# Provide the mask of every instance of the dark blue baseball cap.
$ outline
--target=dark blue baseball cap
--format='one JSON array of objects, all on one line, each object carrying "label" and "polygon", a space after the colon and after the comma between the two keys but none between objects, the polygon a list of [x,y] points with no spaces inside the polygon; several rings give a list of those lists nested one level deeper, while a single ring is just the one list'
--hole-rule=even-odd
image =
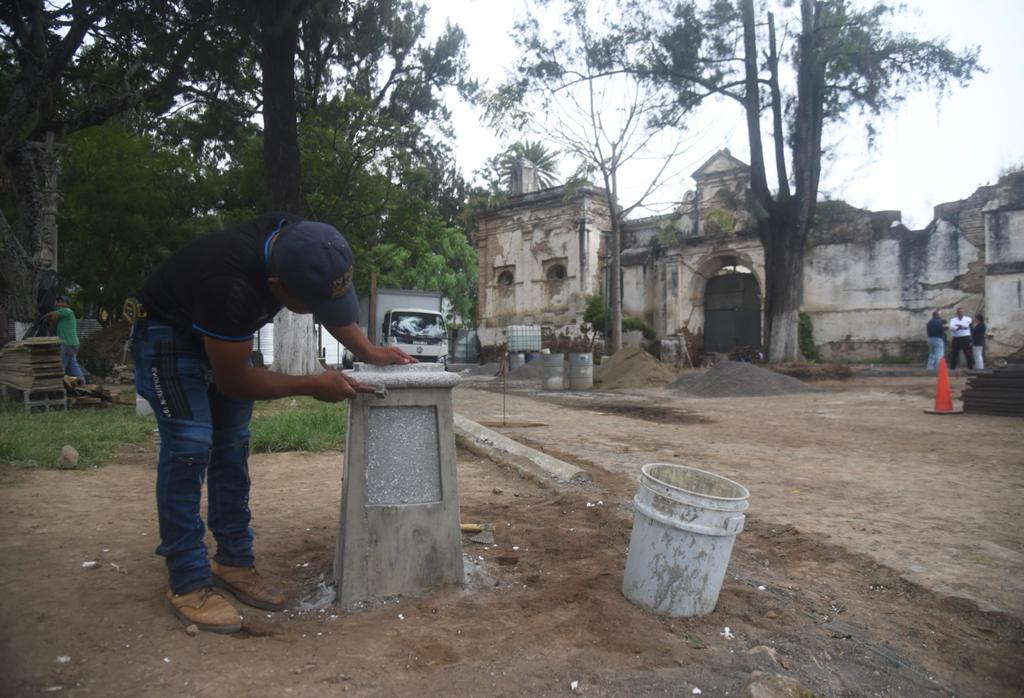
[{"label": "dark blue baseball cap", "polygon": [[274,242],[271,255],[273,271],[288,291],[310,308],[320,322],[327,325],[348,325],[358,321],[358,303],[353,282],[353,253],[348,243],[336,228],[328,224],[314,221],[300,221],[283,227]]}]

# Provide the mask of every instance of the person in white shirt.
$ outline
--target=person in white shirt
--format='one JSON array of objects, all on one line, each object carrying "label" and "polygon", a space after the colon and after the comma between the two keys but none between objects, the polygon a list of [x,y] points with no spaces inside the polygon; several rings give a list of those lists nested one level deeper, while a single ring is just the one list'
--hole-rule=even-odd
[{"label": "person in white shirt", "polygon": [[971,331],[972,318],[964,314],[963,308],[956,308],[956,315],[949,322],[949,326],[952,336],[952,343],[949,369],[953,370],[957,369],[959,353],[963,352],[969,369],[973,369],[973,363]]}]

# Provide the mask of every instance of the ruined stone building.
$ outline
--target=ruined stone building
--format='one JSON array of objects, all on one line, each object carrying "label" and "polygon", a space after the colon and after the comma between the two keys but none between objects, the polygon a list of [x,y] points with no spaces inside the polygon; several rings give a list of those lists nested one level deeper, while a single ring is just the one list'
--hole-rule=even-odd
[{"label": "ruined stone building", "polygon": [[[804,308],[813,321],[815,343],[826,358],[866,360],[925,354],[925,323],[935,309],[947,317],[960,305],[972,314],[984,311],[992,337],[988,351],[991,356],[1024,356],[1024,172],[1004,176],[996,185],[984,186],[965,199],[936,206],[934,221],[921,231],[903,227],[899,211],[864,211],[838,201],[821,202],[806,258]],[[687,331],[702,338],[705,352],[726,352],[738,346],[761,346],[763,338],[764,252],[744,205],[748,165],[722,149],[693,174],[696,185],[672,214],[625,222],[621,279],[624,315],[644,320],[663,338]],[[478,258],[478,331],[483,345],[501,345],[508,324],[539,324],[554,333],[577,333],[588,295],[605,292],[609,286],[609,212],[601,189],[563,186],[537,191],[529,169],[516,175],[511,198],[481,215],[475,241]]]}]

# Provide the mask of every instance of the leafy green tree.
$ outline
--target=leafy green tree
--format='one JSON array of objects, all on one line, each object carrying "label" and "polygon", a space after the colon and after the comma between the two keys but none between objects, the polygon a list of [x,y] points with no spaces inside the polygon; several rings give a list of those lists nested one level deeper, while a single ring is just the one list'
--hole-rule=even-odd
[{"label": "leafy green tree", "polygon": [[207,30],[216,9],[208,2],[136,3],[111,0],[47,2],[40,0],[0,3],[0,160],[14,191],[13,221],[0,210],[0,307],[12,318],[33,318],[43,236],[40,197],[42,185],[38,164],[26,143],[43,140],[49,131],[59,139],[133,110],[163,112],[192,82],[201,79]]},{"label": "leafy green tree", "polygon": [[610,322],[610,311],[600,294],[594,294],[586,297],[585,311],[583,318],[583,322],[588,325],[594,330],[603,333],[607,333]]},{"label": "leafy green tree", "polygon": [[[436,253],[448,260],[438,283],[454,298],[471,299],[475,265],[458,217],[469,190],[454,166],[449,143],[452,135],[441,91],[451,86],[469,95],[475,87],[466,77],[463,32],[451,26],[434,42],[425,41],[426,6],[409,0],[263,0],[259,2],[187,0],[157,4],[108,2],[20,3],[0,10],[0,88],[3,134],[38,138],[44,124],[54,125],[59,136],[117,117],[119,133],[91,133],[75,145],[88,149],[81,159],[68,159],[66,174],[75,190],[88,186],[80,171],[87,165],[152,208],[161,243],[168,251],[184,240],[171,222],[181,202],[163,200],[188,190],[197,228],[207,232],[272,207],[318,216],[338,224],[364,252],[363,268],[375,269],[371,250],[379,248],[379,270],[405,283],[436,287],[429,279]],[[102,211],[113,221],[122,215],[134,225],[108,228],[88,210],[87,197],[70,192],[65,226],[83,226],[60,236],[66,253],[86,259],[85,233],[123,249],[135,249],[140,211],[128,197],[106,192]],[[153,184],[152,198],[136,189],[135,182],[154,182],[147,171],[125,170],[134,176],[120,180],[104,161],[117,162],[127,151],[171,178]],[[73,279],[96,299],[116,292],[97,275]],[[28,190],[4,211],[32,210]],[[18,215],[18,228],[31,231],[30,215]],[[34,55],[23,47],[42,42],[42,52]],[[138,247],[143,267],[155,259]],[[29,246],[21,245],[18,260],[25,260]],[[417,280],[414,267],[422,262],[425,270]],[[6,217],[0,220],[7,243]],[[49,72],[37,70],[41,59]]]},{"label": "leafy green tree", "polygon": [[[803,261],[818,199],[824,133],[862,116],[871,140],[873,124],[913,92],[929,86],[945,94],[954,84],[964,85],[980,70],[978,48],[954,51],[942,40],[925,40],[892,29],[888,21],[897,10],[885,3],[855,4],[852,0],[806,1],[784,4],[784,11],[798,5],[798,16],[783,25],[795,27],[789,54],[779,53],[774,13],[755,10],[754,0],[719,0],[708,6],[691,0],[661,0],[632,4],[617,34],[604,36],[609,70],[627,70],[666,87],[676,102],[662,116],[672,124],[706,97],[717,94],[735,101],[745,109],[750,150],[750,206],[765,253],[766,273],[765,305],[768,354],[772,361],[799,360],[798,315],[803,299]],[[772,155],[777,191],[769,189],[761,116],[770,115]],[[628,44],[645,46],[641,60],[633,60],[620,47]]]},{"label": "leafy green tree", "polygon": [[[344,233],[355,251],[358,266],[357,287],[361,293],[366,293],[370,270],[377,273],[380,286],[437,290],[447,295],[460,317],[471,317],[476,293],[476,256],[463,231],[452,225],[443,212],[444,197],[438,194],[446,178],[445,171],[454,168],[450,152],[438,146],[428,158],[400,147],[388,135],[401,129],[378,112],[360,109],[365,100],[350,94],[346,100],[336,99],[303,125],[301,139],[311,217],[335,223]],[[361,120],[358,130],[365,140],[355,142],[346,139],[345,134],[353,132],[352,119]]]},{"label": "leafy green tree", "polygon": [[189,157],[159,146],[150,137],[134,133],[115,123],[83,130],[69,137],[72,150],[64,162],[64,204],[61,217],[62,276],[65,284],[79,288],[77,299],[118,317],[123,299],[136,292],[154,266],[170,252],[196,235],[202,224],[196,213],[203,208],[204,192],[197,168]]}]

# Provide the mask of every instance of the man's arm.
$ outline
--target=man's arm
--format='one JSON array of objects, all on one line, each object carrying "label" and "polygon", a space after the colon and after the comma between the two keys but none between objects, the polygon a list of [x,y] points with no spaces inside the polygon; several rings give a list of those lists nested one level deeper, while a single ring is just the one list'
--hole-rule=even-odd
[{"label": "man's arm", "polygon": [[381,347],[373,346],[356,322],[345,326],[325,326],[328,332],[361,360],[377,365],[402,364],[416,363],[416,359],[412,357],[397,347]]},{"label": "man's arm", "polygon": [[50,328],[51,332],[55,330],[58,320],[58,316],[57,311],[51,311],[46,314],[46,317],[49,323]]},{"label": "man's arm", "polygon": [[252,367],[250,363],[251,346],[249,342],[233,342],[204,337],[206,353],[212,367],[218,390],[227,395],[242,399],[275,399],[288,396],[307,395],[322,401],[333,402],[354,398],[358,392],[362,392],[338,371],[326,371],[317,375],[301,376],[292,376]]}]

